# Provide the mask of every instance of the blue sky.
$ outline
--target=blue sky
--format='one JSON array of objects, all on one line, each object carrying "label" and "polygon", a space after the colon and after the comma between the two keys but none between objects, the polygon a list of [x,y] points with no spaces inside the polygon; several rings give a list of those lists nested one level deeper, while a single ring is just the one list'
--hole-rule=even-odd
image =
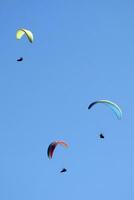
[{"label": "blue sky", "polygon": [[[1,190],[0,195],[0,200],[39,200],[50,199],[61,200],[86,199],[99,200],[119,200],[134,199],[134,192],[133,188],[134,180],[134,162],[133,158],[134,146],[133,119],[133,104],[134,100],[133,87],[134,59],[134,1],[117,0],[109,1],[70,0],[66,1],[62,0],[51,1],[41,0],[36,1],[4,0],[0,3],[1,45],[0,68],[0,161],[0,186]],[[122,120],[118,120],[108,108],[102,105],[98,105],[89,111],[88,106],[93,100],[107,99],[116,102],[123,109],[123,116]],[[68,150],[58,147],[52,160],[48,159],[46,154],[48,145],[53,141],[58,139],[63,140],[69,144]],[[33,32],[35,40],[31,45],[24,36],[19,42],[15,39],[16,30],[23,27],[29,29]],[[58,172],[64,167],[68,169],[67,173],[62,175]],[[16,59],[22,55],[24,58],[23,62],[17,64]],[[101,131],[105,136],[105,140],[99,140],[99,134]]]}]

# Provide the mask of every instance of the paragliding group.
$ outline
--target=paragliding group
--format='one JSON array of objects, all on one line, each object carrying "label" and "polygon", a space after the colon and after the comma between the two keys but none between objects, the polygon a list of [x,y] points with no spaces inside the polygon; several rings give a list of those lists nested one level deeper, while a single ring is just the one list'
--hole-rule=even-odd
[{"label": "paragliding group", "polygon": [[[100,101],[95,101],[91,103],[88,107],[89,110],[93,107],[98,104],[103,104],[109,107],[113,112],[117,118],[118,119],[120,120],[122,117],[122,111],[119,106],[115,103],[111,101],[105,100],[98,100]],[[53,141],[53,143],[52,141],[48,147],[47,151],[47,155],[50,160],[51,158],[52,160],[53,156],[55,149],[57,146],[61,146],[65,148],[67,148],[69,146],[66,142],[62,141]],[[23,35],[25,35],[30,43],[32,43],[34,39],[33,34],[31,31],[23,28],[19,29],[18,29],[16,33],[16,38],[17,40],[21,39]],[[104,137],[103,133],[100,133],[99,136],[100,139],[104,139],[105,135]],[[67,172],[67,170],[68,169],[64,168],[59,172],[62,173]],[[16,60],[19,62],[23,61],[23,57],[21,57]]]},{"label": "paragliding group", "polygon": [[[98,104],[102,104],[101,103],[107,106],[113,111],[117,118],[117,119],[121,119],[122,117],[122,112],[119,106],[116,104],[110,101],[106,100],[101,100],[93,102],[88,106],[88,109],[91,109],[94,105]],[[54,151],[57,146],[57,145],[61,145],[66,148],[68,147],[68,144],[63,141],[54,141],[56,142],[52,142],[48,147],[47,154],[49,159],[52,159]],[[101,138],[99,139],[104,139],[104,136],[101,132],[99,136]],[[64,167],[60,172],[62,173],[67,171],[66,167],[65,169]]]}]

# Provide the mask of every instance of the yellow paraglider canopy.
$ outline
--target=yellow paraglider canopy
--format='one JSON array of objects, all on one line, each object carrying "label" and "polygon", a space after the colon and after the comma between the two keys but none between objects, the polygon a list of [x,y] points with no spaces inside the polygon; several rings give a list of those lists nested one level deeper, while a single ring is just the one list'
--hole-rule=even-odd
[{"label": "yellow paraglider canopy", "polygon": [[23,29],[18,29],[16,33],[16,39],[21,39],[24,34],[26,35],[30,43],[31,42],[32,44],[33,40],[33,35],[31,31],[26,29],[21,28]]}]

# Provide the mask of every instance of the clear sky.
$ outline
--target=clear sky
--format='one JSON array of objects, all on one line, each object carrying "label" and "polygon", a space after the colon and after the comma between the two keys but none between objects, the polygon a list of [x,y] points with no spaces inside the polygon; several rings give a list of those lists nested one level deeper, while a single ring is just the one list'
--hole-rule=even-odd
[{"label": "clear sky", "polygon": [[[74,200],[74,199],[81,200],[134,200],[134,132],[133,130],[134,94],[133,90],[134,82],[134,1],[130,0],[114,0],[110,1],[102,0],[33,0],[1,0],[0,7],[0,40],[0,123],[0,200]],[[93,100],[107,99],[115,102],[123,109],[123,116],[122,120],[118,120],[114,114],[108,108],[103,105],[98,105],[89,111],[88,106]],[[52,160],[47,159],[47,148],[51,141],[58,140],[65,140],[69,145],[68,150],[58,146]],[[31,45],[25,37],[18,41],[16,40],[15,36],[17,28],[26,28],[32,30],[35,40]],[[61,174],[58,172],[64,167],[68,169],[67,173]],[[101,131],[105,136],[104,140],[98,139]],[[22,56],[24,58],[23,62],[16,62],[16,59]]]}]

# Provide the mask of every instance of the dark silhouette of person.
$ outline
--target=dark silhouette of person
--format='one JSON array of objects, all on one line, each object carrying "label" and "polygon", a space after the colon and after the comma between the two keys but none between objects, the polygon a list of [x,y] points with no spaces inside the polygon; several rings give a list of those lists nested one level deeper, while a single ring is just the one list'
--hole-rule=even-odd
[{"label": "dark silhouette of person", "polygon": [[100,137],[102,139],[104,139],[104,136],[101,132]]},{"label": "dark silhouette of person", "polygon": [[66,170],[68,169],[64,168],[59,172],[62,173],[68,171]]},{"label": "dark silhouette of person", "polygon": [[23,57],[21,57],[18,59],[16,60],[19,61],[19,62],[23,60]]}]

